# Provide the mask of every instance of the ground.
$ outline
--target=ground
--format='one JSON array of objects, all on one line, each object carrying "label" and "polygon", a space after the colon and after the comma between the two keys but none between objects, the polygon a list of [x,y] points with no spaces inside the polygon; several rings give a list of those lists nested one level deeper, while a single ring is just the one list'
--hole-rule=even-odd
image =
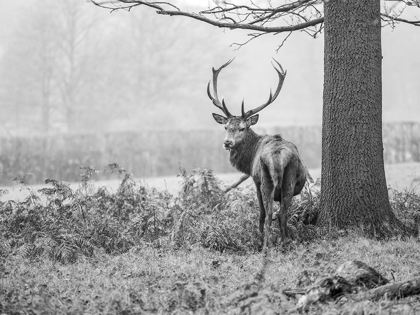
[{"label": "ground", "polygon": [[[4,294],[0,301],[0,312],[9,314],[15,311],[24,313],[31,309],[36,313],[98,314],[147,313],[179,313],[236,314],[241,312],[240,303],[237,296],[247,284],[251,283],[261,266],[261,253],[252,253],[241,255],[216,252],[198,248],[176,251],[145,247],[138,247],[123,255],[112,257],[103,254],[92,260],[81,261],[70,265],[55,264],[48,261],[7,260],[3,265],[0,289]],[[273,250],[263,286],[267,291],[267,301],[261,305],[255,303],[249,306],[253,313],[280,314],[297,312],[295,299],[289,300],[280,293],[285,289],[298,287],[303,270],[315,275],[331,274],[339,265],[348,260],[360,260],[373,267],[391,281],[406,280],[419,275],[420,265],[420,253],[417,240],[400,241],[396,240],[384,243],[351,235],[334,239],[321,239],[309,244],[301,244],[285,252]],[[395,307],[395,302],[384,300],[377,303],[366,302],[353,302],[342,307],[334,303],[329,303],[313,309],[310,313],[330,312],[337,313],[359,310],[356,314],[362,314],[361,309],[368,313],[390,313]],[[413,309],[419,309],[420,303],[415,299],[398,303],[414,314]]]},{"label": "ground", "polygon": [[[18,255],[0,255],[0,314],[142,314],[146,313],[161,314],[292,314],[302,312],[296,308],[297,300],[285,296],[282,292],[287,289],[307,286],[320,276],[330,275],[343,263],[349,260],[359,260],[374,268],[391,282],[406,280],[420,276],[420,255],[418,239],[378,241],[361,237],[355,232],[336,231],[326,236],[302,242],[293,242],[285,248],[271,248],[269,262],[264,271],[265,276],[258,290],[255,289],[255,277],[261,270],[263,263],[262,255],[259,251],[231,252],[226,248],[222,251],[206,249],[198,245],[177,248],[159,240],[139,243],[123,254],[109,255],[97,249],[90,258],[81,256],[76,262],[64,264],[40,257],[30,260]],[[399,301],[391,301],[384,299],[377,301],[350,301],[344,304],[328,302],[310,307],[307,312],[311,314],[413,314],[420,313],[420,299],[415,296]],[[399,190],[419,182],[420,164],[387,165],[387,183]],[[179,178],[174,177],[171,181],[160,179],[149,180],[149,185],[158,186],[166,183],[168,189],[178,184]],[[240,174],[219,177],[228,182],[236,180]],[[22,197],[22,193],[16,190],[2,198]],[[312,171],[313,178],[317,178],[317,171]],[[242,184],[253,186],[250,180]]]}]

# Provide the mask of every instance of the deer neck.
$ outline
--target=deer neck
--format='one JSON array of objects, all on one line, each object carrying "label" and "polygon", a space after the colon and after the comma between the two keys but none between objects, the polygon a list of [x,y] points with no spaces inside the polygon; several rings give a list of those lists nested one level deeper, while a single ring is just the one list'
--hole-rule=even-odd
[{"label": "deer neck", "polygon": [[230,161],[233,166],[239,171],[249,175],[253,175],[251,173],[254,159],[259,146],[259,143],[262,137],[256,133],[251,129],[249,129],[244,139],[235,149],[231,149],[230,154]]}]

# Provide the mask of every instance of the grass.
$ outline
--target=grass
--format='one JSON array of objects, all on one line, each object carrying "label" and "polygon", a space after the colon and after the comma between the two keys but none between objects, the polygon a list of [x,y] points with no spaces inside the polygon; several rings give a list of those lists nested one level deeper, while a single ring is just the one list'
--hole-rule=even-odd
[{"label": "grass", "polygon": [[[21,314],[29,312],[48,314],[116,314],[163,313],[238,314],[244,311],[241,296],[249,284],[253,283],[254,277],[261,267],[261,253],[233,254],[223,254],[198,247],[187,250],[167,250],[145,246],[133,248],[125,254],[114,256],[103,254],[91,259],[81,260],[73,264],[65,265],[42,259],[32,262],[24,259],[10,258],[3,262],[1,285],[0,312],[7,314]],[[267,314],[297,313],[294,300],[289,300],[280,293],[285,289],[297,287],[304,270],[316,275],[332,274],[340,264],[348,260],[360,260],[373,267],[386,277],[392,281],[406,280],[419,275],[420,265],[420,255],[418,240],[379,242],[351,235],[335,239],[320,239],[310,243],[298,245],[286,252],[273,250],[271,260],[267,268],[263,288],[248,307],[252,314],[264,311]],[[322,305],[310,311],[316,313],[345,313],[346,309],[353,311],[358,308],[368,308],[370,313],[382,313],[391,314],[396,302],[384,300],[377,302],[352,302],[342,306],[333,303]],[[397,305],[408,305],[410,310],[420,307],[420,302],[412,298]]]},{"label": "grass", "polygon": [[[282,294],[284,289],[309,286],[317,277],[333,274],[339,265],[349,260],[360,260],[374,268],[392,282],[420,277],[420,255],[418,239],[379,241],[361,237],[356,232],[334,233],[321,237],[301,224],[300,211],[309,212],[318,202],[308,203],[308,196],[304,194],[300,203],[292,207],[289,227],[295,239],[285,249],[273,248],[267,265],[264,269],[264,279],[260,284],[255,280],[263,265],[262,253],[258,252],[257,207],[254,192],[245,187],[224,196],[219,187],[221,183],[206,169],[197,169],[190,176],[183,169],[180,176],[181,186],[177,197],[139,185],[126,174],[116,193],[93,189],[89,184],[90,175],[95,170],[88,169],[79,189],[74,192],[63,183],[51,181],[52,188],[42,190],[43,198],[37,199],[36,194],[20,202],[1,202],[0,247],[0,314],[296,314],[304,312],[296,308],[296,301]],[[305,312],[312,314],[414,314],[420,311],[420,300],[416,296],[400,300],[329,302],[311,306]],[[413,186],[404,191],[390,191],[392,205],[398,216],[416,220],[420,205],[420,199]],[[114,164],[114,171],[124,171]],[[302,203],[308,206],[302,210]]]}]

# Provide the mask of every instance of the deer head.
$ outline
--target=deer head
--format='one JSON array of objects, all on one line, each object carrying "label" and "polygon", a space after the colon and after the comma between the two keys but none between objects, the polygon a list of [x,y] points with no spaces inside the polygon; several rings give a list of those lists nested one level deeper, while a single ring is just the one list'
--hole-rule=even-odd
[{"label": "deer head", "polygon": [[242,113],[241,116],[235,116],[230,113],[227,108],[224,99],[220,102],[219,99],[217,89],[217,82],[218,76],[222,69],[229,65],[233,60],[233,58],[216,70],[212,67],[213,75],[213,97],[210,92],[210,80],[207,89],[207,93],[213,104],[223,112],[225,116],[214,113],[212,114],[216,122],[225,126],[226,133],[223,146],[226,150],[231,150],[243,142],[246,137],[250,127],[258,122],[259,116],[257,113],[273,102],[277,97],[282,87],[286,74],[286,73],[278,62],[273,58],[274,62],[278,65],[279,69],[276,68],[274,63],[273,66],[279,77],[279,82],[276,90],[273,96],[271,89],[270,90],[270,94],[267,102],[255,108],[245,112],[244,107],[244,99],[242,102],[241,109]]}]

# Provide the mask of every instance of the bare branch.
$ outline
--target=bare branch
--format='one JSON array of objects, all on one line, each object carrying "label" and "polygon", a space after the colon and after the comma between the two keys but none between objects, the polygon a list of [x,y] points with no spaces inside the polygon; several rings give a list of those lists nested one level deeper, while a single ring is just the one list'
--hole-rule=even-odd
[{"label": "bare branch", "polygon": [[229,4],[232,6],[229,8],[223,8],[219,6],[206,10],[199,12],[202,14],[211,14],[226,13],[232,11],[241,9],[245,9],[249,11],[261,11],[266,12],[267,10],[268,9],[253,8],[243,5],[239,5]]},{"label": "bare branch", "polygon": [[385,2],[394,2],[398,4],[398,3],[402,3],[406,5],[407,6],[416,6],[420,8],[420,0],[385,0]]},{"label": "bare branch", "polygon": [[[256,32],[248,34],[251,38],[244,43],[233,43],[239,48],[254,39],[266,33],[290,33],[296,31],[303,31],[315,38],[322,32],[324,19],[320,0],[297,0],[276,6],[272,6],[271,0],[268,2],[266,7],[261,7],[251,0],[249,0],[250,5],[238,4],[226,1],[214,1],[214,7],[209,6],[208,9],[197,12],[189,12],[178,7],[168,2],[162,1],[136,0],[90,0],[96,5],[113,11],[118,10],[129,10],[137,6],[145,6],[155,9],[157,14],[172,16],[185,16],[220,28],[235,29],[241,29]],[[420,0],[385,0],[383,11],[381,18],[385,23],[394,27],[396,23],[400,22],[416,26],[420,26],[420,20],[404,18],[402,15],[404,8],[412,7],[416,7],[420,8]],[[277,25],[280,20],[287,25]],[[285,43],[283,42],[277,50]]]},{"label": "bare branch", "polygon": [[[197,13],[183,11],[174,5],[167,2],[150,2],[146,0],[127,0],[103,1],[91,0],[95,5],[112,10],[117,10],[122,9],[129,10],[133,7],[142,5],[156,9],[158,14],[173,16],[183,16],[198,20],[214,26],[222,28],[251,30],[266,33],[274,33],[291,32],[300,30],[323,23],[324,19],[323,17],[314,18],[297,24],[285,26],[272,26],[256,25],[259,23],[266,23],[277,19],[279,13],[286,13],[302,7],[303,5],[309,8],[309,4],[313,5],[318,1],[314,0],[301,0],[285,5],[280,6],[276,8],[264,8],[234,5],[226,2],[227,9],[219,6]],[[231,17],[225,15],[230,12],[239,16],[245,16],[249,17],[251,13],[262,13],[254,21],[247,23],[240,23]],[[205,16],[206,15],[216,16],[216,19],[212,19]],[[217,15],[220,13],[223,13],[218,19]],[[242,13],[240,10],[246,10]]]},{"label": "bare branch", "polygon": [[[383,7],[383,13],[381,13],[381,18],[385,25],[390,25],[393,29],[397,23],[404,23],[416,26],[420,26],[420,20],[416,19],[412,19],[404,18],[403,15],[408,7],[415,7],[420,8],[420,0],[385,0]],[[392,4],[387,5],[391,2]]]},{"label": "bare branch", "polygon": [[293,31],[302,30],[308,27],[317,25],[324,22],[324,18],[319,18],[303,23],[295,25],[275,27],[270,27],[254,25],[247,24],[231,23],[226,23],[218,21],[212,20],[203,16],[198,14],[180,11],[169,11],[163,10],[157,12],[158,14],[174,16],[185,16],[222,28],[237,29],[252,30],[267,33],[276,33],[289,32]]},{"label": "bare branch", "polygon": [[384,19],[385,17],[385,21],[390,21],[394,22],[394,21],[398,22],[402,22],[408,24],[410,24],[416,26],[420,26],[420,20],[409,20],[401,18],[397,16],[392,16],[388,14],[382,13],[381,15]]}]

